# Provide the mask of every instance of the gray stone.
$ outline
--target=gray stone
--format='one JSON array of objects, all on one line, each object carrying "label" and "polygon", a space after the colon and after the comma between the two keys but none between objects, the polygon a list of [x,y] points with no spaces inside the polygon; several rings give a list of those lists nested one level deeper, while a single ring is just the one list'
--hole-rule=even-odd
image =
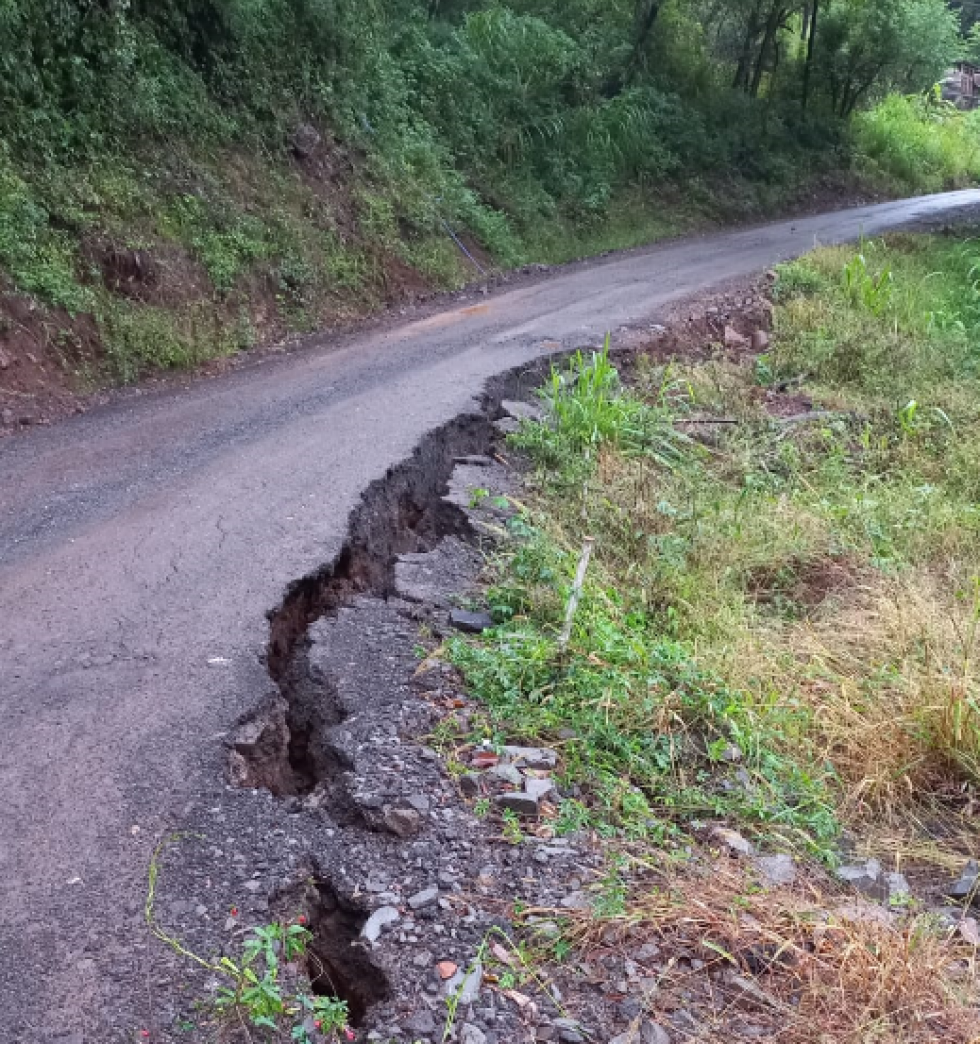
[{"label": "gray stone", "polygon": [[462,1006],[474,1004],[479,996],[483,978],[483,969],[481,961],[476,961],[467,972],[459,971],[443,984],[443,995],[447,997],[456,997],[458,1006]]},{"label": "gray stone", "polygon": [[780,886],[791,885],[795,882],[797,874],[794,858],[787,854],[778,854],[760,857],[756,860],[756,866],[765,885],[772,886]]},{"label": "gray stone", "polygon": [[436,1031],[437,1027],[436,1021],[431,1012],[423,1010],[415,1013],[404,1020],[403,1023],[404,1028],[412,1035],[428,1036]]},{"label": "gray stone", "polygon": [[637,1018],[640,1014],[642,1010],[642,1005],[638,998],[632,997],[626,997],[618,1006],[618,1010],[621,1017],[627,1021],[631,1021]]},{"label": "gray stone", "polygon": [[537,816],[539,809],[537,799],[524,792],[511,792],[496,796],[495,800],[500,807],[513,811],[520,815],[531,817]]},{"label": "gray stone", "polygon": [[480,1028],[470,1023],[463,1023],[461,1027],[459,1039],[461,1044],[485,1044],[486,1040],[486,1035]]},{"label": "gray stone", "polygon": [[526,402],[510,400],[505,400],[501,402],[501,409],[512,418],[519,420],[537,420],[541,418],[542,414],[541,409],[534,404]]},{"label": "gray stone", "polygon": [[412,808],[393,807],[386,810],[382,818],[382,824],[385,829],[399,837],[406,838],[416,835],[421,830],[422,820],[419,812]]},{"label": "gray stone", "polygon": [[558,1018],[553,1020],[553,1025],[557,1031],[559,1040],[567,1044],[582,1044],[585,1039],[580,1023],[573,1019],[567,1018]]},{"label": "gray stone", "polygon": [[400,914],[394,906],[382,906],[373,912],[365,923],[361,931],[361,937],[372,943],[376,942],[380,936],[382,928],[399,920]]},{"label": "gray stone", "polygon": [[970,860],[964,868],[959,879],[950,886],[946,893],[949,898],[958,899],[968,899],[975,900],[980,887],[977,882],[980,878],[980,868],[975,860]]},{"label": "gray stone", "polygon": [[428,797],[422,794],[412,794],[405,799],[407,804],[421,814],[427,814],[430,808],[430,801]]},{"label": "gray stone", "polygon": [[641,1044],[671,1044],[671,1039],[668,1033],[660,1024],[649,1021],[644,1021],[640,1029],[640,1036]]},{"label": "gray stone", "polygon": [[888,895],[888,885],[881,872],[882,868],[880,862],[875,859],[870,859],[863,863],[846,865],[838,868],[836,874],[839,880],[850,885],[856,890],[877,901],[886,899]]},{"label": "gray stone", "polygon": [[437,886],[431,886],[410,897],[407,901],[409,907],[414,911],[422,910],[437,903],[439,896],[439,890]]},{"label": "gray stone", "polygon": [[743,347],[749,344],[749,340],[730,325],[726,325],[724,329],[724,343],[726,347]]},{"label": "gray stone", "polygon": [[452,627],[464,633],[478,634],[494,626],[490,614],[485,612],[454,609],[449,613],[449,622]]},{"label": "gray stone", "polygon": [[488,777],[508,783],[516,787],[521,787],[524,782],[524,778],[521,772],[513,764],[502,762],[490,768],[486,773]]},{"label": "gray stone", "polygon": [[511,417],[504,417],[493,422],[494,428],[503,435],[508,435],[517,433],[520,429],[520,422]]},{"label": "gray stone", "polygon": [[590,910],[592,906],[591,902],[587,894],[582,891],[576,891],[567,895],[560,900],[560,904],[563,908],[578,910]]},{"label": "gray stone", "polygon": [[717,826],[711,832],[711,837],[736,853],[742,855],[753,855],[755,850],[753,845],[738,832],[728,828]]},{"label": "gray stone", "polygon": [[512,761],[531,769],[551,769],[557,766],[558,756],[556,751],[546,748],[515,746],[504,746],[503,753]]},{"label": "gray stone", "polygon": [[525,793],[537,802],[549,795],[554,791],[554,785],[551,779],[528,778],[525,784]]}]

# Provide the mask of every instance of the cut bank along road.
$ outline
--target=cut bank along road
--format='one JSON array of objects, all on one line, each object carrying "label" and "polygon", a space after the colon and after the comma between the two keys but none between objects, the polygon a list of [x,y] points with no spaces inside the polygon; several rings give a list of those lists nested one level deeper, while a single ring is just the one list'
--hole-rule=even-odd
[{"label": "cut bank along road", "polygon": [[[0,1042],[40,1042],[95,1025],[116,980],[137,981],[127,971],[147,944],[140,917],[152,838],[180,824],[196,801],[221,789],[221,736],[270,689],[262,655],[267,637],[266,612],[279,603],[286,585],[334,558],[344,541],[346,518],[367,484],[410,453],[422,434],[465,410],[489,377],[550,350],[597,342],[607,330],[650,322],[665,304],[730,279],[746,276],[819,244],[850,240],[921,219],[953,219],[980,204],[980,192],[970,191],[865,207],[658,247],[563,274],[413,323],[280,359],[179,391],[130,400],[0,446]],[[104,1029],[83,1037],[86,1042],[109,1040]],[[122,1040],[138,1027],[118,1027]]]}]

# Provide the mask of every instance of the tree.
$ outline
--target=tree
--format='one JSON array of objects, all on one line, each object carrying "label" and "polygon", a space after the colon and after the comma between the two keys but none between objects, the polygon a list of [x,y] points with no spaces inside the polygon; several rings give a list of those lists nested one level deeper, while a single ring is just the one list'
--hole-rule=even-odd
[{"label": "tree", "polygon": [[957,17],[943,0],[832,0],[821,26],[819,68],[834,111],[840,117],[848,117],[862,101],[877,91],[888,89],[910,92],[924,89],[936,82],[959,48]]}]

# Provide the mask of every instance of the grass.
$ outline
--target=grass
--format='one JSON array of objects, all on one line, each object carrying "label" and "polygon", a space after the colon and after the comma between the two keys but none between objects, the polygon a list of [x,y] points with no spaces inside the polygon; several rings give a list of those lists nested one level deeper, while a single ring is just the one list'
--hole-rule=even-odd
[{"label": "grass", "polygon": [[952,104],[939,101],[935,96],[923,97],[890,95],[875,107],[856,116],[853,133],[858,150],[858,165],[868,175],[893,190],[899,185],[905,191],[931,192],[964,187],[975,183],[980,176],[980,117],[976,112],[966,113],[958,111]]},{"label": "grass", "polygon": [[[480,642],[456,640],[450,652],[488,708],[488,732],[562,746],[567,779],[583,796],[565,804],[564,819],[627,833],[682,830],[693,818],[732,816],[749,828],[832,857],[833,838],[841,826],[921,844],[924,822],[948,845],[973,833],[968,822],[980,769],[980,692],[975,663],[980,627],[980,317],[976,301],[980,243],[970,238],[901,236],[852,248],[826,249],[782,269],[776,284],[775,348],[757,360],[640,366],[630,387],[622,386],[606,353],[578,357],[543,390],[550,420],[525,426],[515,441],[534,464],[534,499],[498,566],[490,602],[500,626]],[[595,536],[596,550],[568,652],[561,657],[555,643],[582,537]]]},{"label": "grass", "polygon": [[[862,917],[854,906],[831,900],[814,877],[801,886],[760,889],[750,870],[726,856],[705,858],[679,868],[655,854],[632,863],[630,893],[620,909],[593,908],[593,912],[538,908],[528,911],[528,930],[533,941],[535,920],[560,921],[562,952],[618,952],[633,959],[643,944],[655,944],[656,959],[644,974],[657,982],[645,997],[645,1015],[667,1026],[678,1007],[696,1011],[699,1039],[713,1044],[731,1041],[733,1022],[750,1022],[761,1028],[764,1038],[786,1044],[930,1044],[934,1041],[972,1044],[980,1024],[971,996],[976,982],[973,948],[936,930],[933,917],[917,912],[898,922]],[[541,948],[541,960],[557,947],[554,940]],[[710,1002],[704,1003],[704,982],[711,977]],[[595,900],[603,895],[601,882]]]},{"label": "grass", "polygon": [[[485,711],[470,722],[477,740],[541,743],[559,749],[563,802],[538,832],[589,830],[604,838],[609,859],[590,885],[591,910],[523,909],[526,945],[543,968],[607,952],[617,939],[631,960],[642,940],[660,947],[643,1012],[667,1025],[678,1008],[694,1011],[703,1040],[730,1041],[733,1019],[748,1019],[785,1044],[918,1044],[980,1040],[975,954],[968,935],[943,925],[916,900],[888,915],[844,898],[830,876],[846,830],[859,852],[938,884],[959,872],[980,841],[975,814],[980,773],[980,383],[980,240],[962,236],[902,236],[817,252],[777,272],[772,349],[762,356],[660,364],[639,356],[625,383],[606,351],[574,356],[541,390],[546,415],[510,438],[529,463],[525,504],[491,568],[489,603],[497,626],[477,638],[451,638],[447,651]],[[718,855],[699,843],[719,820],[735,826],[769,851],[797,851],[797,882],[765,888],[748,860]],[[594,538],[594,550],[567,650],[557,641],[584,537]]]}]

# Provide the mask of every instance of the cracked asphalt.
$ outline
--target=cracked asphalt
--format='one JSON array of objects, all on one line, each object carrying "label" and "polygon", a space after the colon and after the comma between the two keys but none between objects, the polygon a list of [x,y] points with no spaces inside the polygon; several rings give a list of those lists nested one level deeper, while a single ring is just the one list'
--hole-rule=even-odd
[{"label": "cracked asphalt", "polygon": [[347,517],[367,484],[408,455],[423,434],[466,409],[487,378],[547,351],[599,342],[606,331],[649,324],[666,305],[726,281],[746,277],[819,244],[848,240],[918,221],[953,221],[980,205],[979,190],[857,208],[664,245],[574,269],[412,322],[332,343],[311,339],[304,350],[180,390],[148,393],[0,444],[0,1042],[104,1041],[82,1033],[86,1011],[107,1001],[121,962],[147,946],[141,918],[152,839],[181,826],[201,801],[221,800],[222,736],[270,690],[263,659],[268,612],[280,602],[286,585],[334,558],[344,539]]}]

